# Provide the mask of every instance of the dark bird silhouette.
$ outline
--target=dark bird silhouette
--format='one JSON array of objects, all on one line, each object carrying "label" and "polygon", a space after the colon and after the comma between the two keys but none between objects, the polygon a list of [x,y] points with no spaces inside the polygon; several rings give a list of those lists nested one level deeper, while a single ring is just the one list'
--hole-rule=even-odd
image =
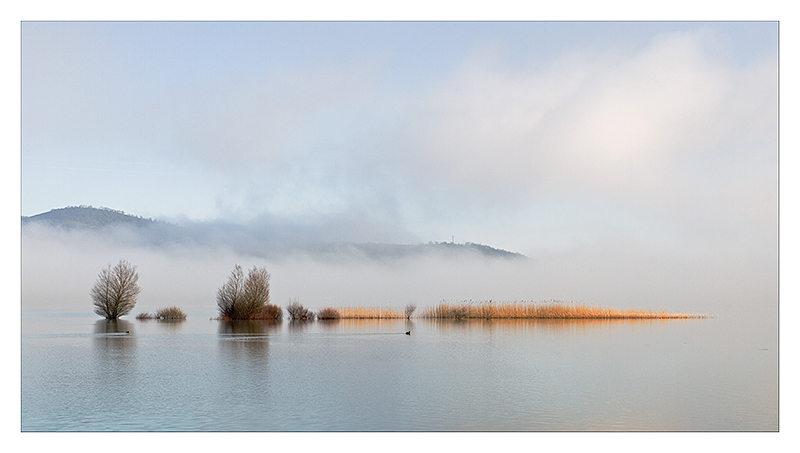
[{"label": "dark bird silhouette", "polygon": [[411,335],[411,331],[406,331],[408,332],[405,332],[406,335]]}]

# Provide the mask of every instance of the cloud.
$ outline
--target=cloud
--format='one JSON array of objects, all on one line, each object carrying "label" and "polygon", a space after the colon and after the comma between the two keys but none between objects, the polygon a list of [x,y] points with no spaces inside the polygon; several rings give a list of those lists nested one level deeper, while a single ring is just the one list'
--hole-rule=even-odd
[{"label": "cloud", "polygon": [[[775,61],[768,58],[741,68],[716,58],[715,37],[702,33],[679,33],[661,36],[634,53],[606,52],[568,54],[544,68],[508,70],[494,60],[469,62],[431,97],[422,99],[401,138],[408,151],[405,170],[414,177],[419,205],[432,218],[461,209],[491,212],[503,205],[507,211],[528,209],[537,204],[577,197],[595,205],[595,211],[618,204],[653,219],[668,215],[667,221],[688,226],[711,209],[728,213],[725,221],[749,223],[752,216],[769,219],[778,181],[774,177],[777,166],[777,78]],[[732,181],[755,190],[740,195],[748,203],[733,204],[725,194]],[[573,209],[568,203],[562,203],[565,211]]]},{"label": "cloud", "polygon": [[[202,210],[230,221],[251,221],[260,215],[313,226],[327,238],[339,234],[355,240],[419,237],[421,241],[449,239],[451,233],[468,240],[519,250],[540,217],[548,216],[576,237],[598,236],[594,225],[613,225],[607,218],[624,209],[631,226],[667,223],[672,231],[689,231],[711,210],[737,223],[769,218],[775,185],[768,174],[777,167],[777,76],[774,55],[757,62],[730,62],[720,50],[720,37],[707,31],[661,34],[640,46],[606,46],[602,43],[564,49],[560,56],[502,52],[509,45],[498,38],[489,48],[478,45],[459,64],[428,70],[397,70],[393,54],[379,49],[348,58],[325,58],[301,64],[282,59],[242,62],[204,72],[203,65],[218,60],[192,57],[174,49],[154,56],[172,75],[149,72],[149,55],[125,53],[107,67],[96,63],[116,47],[107,43],[90,46],[78,34],[64,41],[64,53],[53,62],[73,91],[46,78],[25,79],[26,161],[42,158],[44,138],[59,144],[57,154],[69,147],[88,159],[120,151],[119,162],[150,162],[188,169],[177,177],[110,173],[125,189],[114,195],[145,206],[184,206],[190,218]],[[58,54],[56,44],[46,40],[25,49],[28,56],[44,45],[42,57],[31,61],[32,69],[41,68],[48,55]],[[64,177],[58,183],[84,189],[80,195],[98,191],[88,182]],[[727,196],[736,182],[753,190],[739,194],[742,204]],[[106,81],[89,96],[81,96],[95,77]],[[52,109],[45,101],[48,93],[62,96]],[[32,169],[26,181],[50,181]],[[83,59],[89,62],[91,77],[82,75]],[[82,118],[83,107],[103,115]],[[138,212],[132,205],[111,206]],[[147,211],[143,215],[161,216],[167,213]],[[179,69],[184,64],[201,73]],[[72,51],[86,47],[86,55]],[[81,199],[73,203],[98,203]]]},{"label": "cloud", "polygon": [[375,92],[376,70],[375,63],[368,60],[347,65],[325,65],[303,70],[277,69],[261,73],[233,74],[216,79],[183,87],[160,101],[159,108],[175,113],[164,119],[169,122],[175,144],[187,157],[206,160],[214,164],[240,171],[244,168],[255,166],[277,173],[284,170],[300,159],[318,158],[324,160],[329,147],[348,140],[369,128],[371,114],[381,108]]},{"label": "cloud", "polygon": [[[595,190],[665,189],[671,173],[681,161],[697,161],[722,146],[733,144],[747,131],[759,130],[746,122],[775,124],[776,100],[774,64],[741,70],[714,60],[702,34],[677,34],[659,38],[638,53],[622,56],[610,52],[568,55],[543,70],[515,72],[475,62],[467,66],[423,107],[422,119],[413,131],[421,136],[415,156],[448,184],[467,192],[497,191],[499,197],[518,190],[532,196],[575,184]],[[759,133],[775,133],[761,127]]]}]

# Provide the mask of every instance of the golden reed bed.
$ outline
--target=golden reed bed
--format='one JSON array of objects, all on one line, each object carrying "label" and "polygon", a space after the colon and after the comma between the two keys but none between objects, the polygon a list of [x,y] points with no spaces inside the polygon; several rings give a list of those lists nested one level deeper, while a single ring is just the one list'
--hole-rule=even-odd
[{"label": "golden reed bed", "polygon": [[342,308],[327,308],[319,311],[317,314],[318,319],[397,319],[406,318],[406,315],[401,311],[389,308],[369,307],[344,307]]},{"label": "golden reed bed", "polygon": [[[704,314],[671,313],[660,311],[638,310],[616,310],[560,301],[526,302],[462,301],[457,303],[444,302],[422,311],[413,317],[443,319],[611,319],[682,319],[707,318]],[[326,308],[317,312],[318,319],[401,319],[410,317],[414,309],[403,311],[390,308],[368,307],[345,307],[341,308]]]},{"label": "golden reed bed", "polygon": [[458,303],[443,302],[436,306],[423,310],[420,316],[424,318],[481,319],[512,319],[516,318],[543,319],[679,319],[706,318],[705,314],[669,313],[662,311],[634,310],[618,310],[588,306],[583,304],[567,303],[559,301],[535,302],[519,302],[467,301]]}]

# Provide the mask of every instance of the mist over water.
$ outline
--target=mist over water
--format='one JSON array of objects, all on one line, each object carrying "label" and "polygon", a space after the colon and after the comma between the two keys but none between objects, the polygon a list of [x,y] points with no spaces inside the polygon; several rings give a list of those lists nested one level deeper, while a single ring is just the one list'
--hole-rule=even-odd
[{"label": "mist over water", "polygon": [[619,309],[643,309],[698,313],[719,316],[737,314],[769,321],[769,328],[777,327],[777,261],[771,252],[760,255],[749,252],[746,261],[737,256],[737,250],[698,250],[693,253],[675,253],[615,241],[557,251],[549,250],[528,254],[526,259],[498,259],[470,253],[450,254],[432,253],[375,259],[354,253],[315,253],[312,248],[244,254],[227,245],[184,242],[142,243],[123,229],[102,235],[95,231],[66,231],[37,225],[23,227],[22,262],[23,311],[83,312],[92,310],[89,292],[100,268],[124,258],[138,267],[142,292],[134,313],[175,305],[185,310],[214,311],[216,290],[227,278],[235,264],[265,266],[271,274],[271,301],[281,306],[295,298],[313,310],[331,306],[375,306],[401,308],[411,302],[422,308],[447,300],[541,301],[560,300]]},{"label": "mist over water", "polygon": [[[736,250],[714,255],[703,249],[683,254],[617,242],[528,255],[525,259],[492,258],[475,253],[428,253],[376,259],[346,248],[322,253],[312,247],[244,254],[227,244],[143,241],[129,230],[68,231],[39,226],[25,226],[22,240],[22,392],[23,430],[110,431],[562,431],[678,431],[777,430],[777,271],[774,257],[749,254],[749,260],[738,259]],[[402,308],[412,302],[421,310],[445,300],[541,301],[562,300],[615,309],[637,309],[708,314],[711,319],[609,322],[514,320],[441,321],[425,319],[377,321],[237,323],[216,322],[216,292],[235,266],[265,266],[271,274],[271,302],[283,307],[294,298],[311,310],[350,306]],[[142,291],[134,312],[113,324],[92,314],[90,289],[100,269],[123,258],[138,266]],[[134,320],[135,314],[175,305],[187,312],[188,320],[176,324]]]}]

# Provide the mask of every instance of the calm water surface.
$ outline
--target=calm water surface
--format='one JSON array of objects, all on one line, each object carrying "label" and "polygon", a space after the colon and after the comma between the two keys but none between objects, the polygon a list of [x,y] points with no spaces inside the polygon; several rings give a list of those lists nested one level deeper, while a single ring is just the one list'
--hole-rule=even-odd
[{"label": "calm water surface", "polygon": [[723,318],[670,321],[409,321],[352,321],[272,324],[261,322],[228,323],[210,320],[210,315],[195,315],[180,323],[128,320],[108,322],[90,314],[25,314],[22,319],[22,431],[599,431],[776,431],[778,427],[778,362],[776,334],[748,334],[741,324]]}]

